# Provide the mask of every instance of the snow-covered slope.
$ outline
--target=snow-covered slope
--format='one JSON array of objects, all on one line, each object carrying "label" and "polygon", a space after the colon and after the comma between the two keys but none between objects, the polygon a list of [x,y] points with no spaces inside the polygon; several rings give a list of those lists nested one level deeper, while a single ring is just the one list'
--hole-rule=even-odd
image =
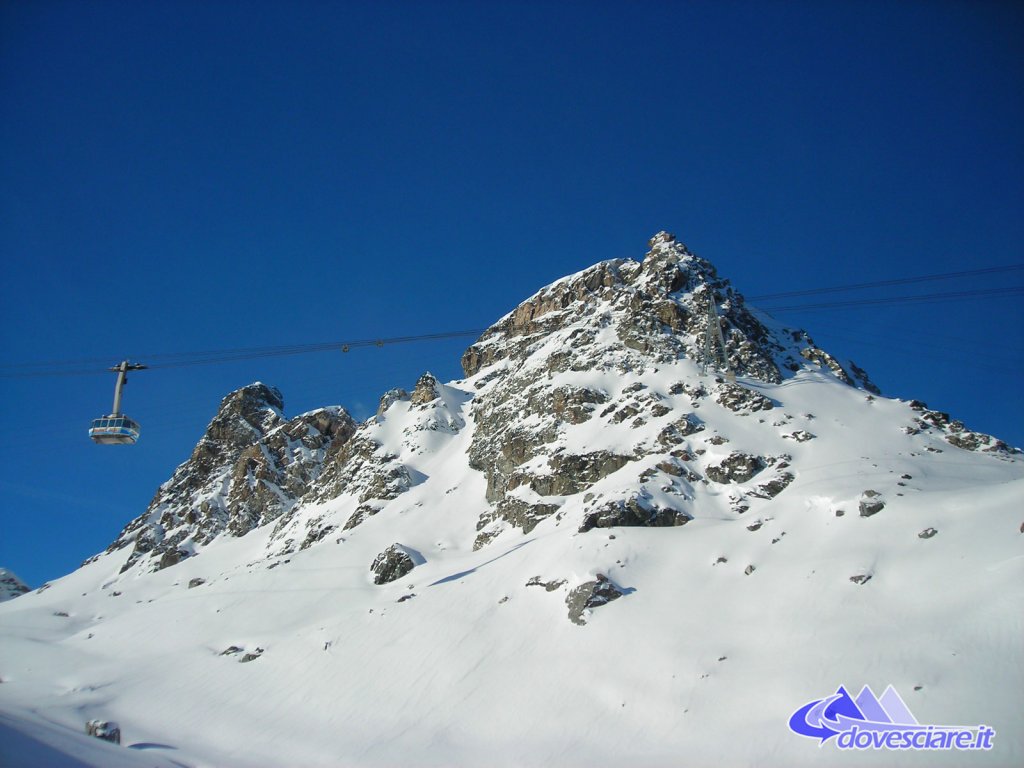
[{"label": "snow-covered slope", "polygon": [[[882,398],[861,369],[816,347],[804,330],[785,328],[752,308],[704,261],[661,232],[643,262],[607,261],[548,286],[493,325],[463,356],[466,378],[445,384],[426,373],[411,390],[387,392],[377,415],[358,427],[338,408],[285,421],[280,393],[257,384],[228,397],[197,450],[109,549],[69,575],[0,609],[0,710],[24,721],[35,716],[77,731],[91,717],[117,720],[126,740],[193,765],[612,765],[772,765],[920,763],[923,756],[883,750],[847,753],[793,733],[786,724],[798,707],[848,686],[896,687],[921,723],[990,725],[996,732],[992,751],[927,755],[928,764],[1014,765],[1024,761],[1021,712],[1024,463],[1016,451],[918,403]],[[700,365],[709,296],[714,297],[736,383]]]}]

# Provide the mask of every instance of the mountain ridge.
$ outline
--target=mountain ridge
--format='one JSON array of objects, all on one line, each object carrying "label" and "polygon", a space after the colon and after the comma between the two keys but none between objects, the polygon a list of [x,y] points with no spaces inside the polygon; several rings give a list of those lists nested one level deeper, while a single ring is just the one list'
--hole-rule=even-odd
[{"label": "mountain ridge", "polygon": [[[396,451],[380,453],[380,442],[366,436],[396,401],[431,414],[419,430],[454,432],[466,426],[453,404],[473,398],[474,437],[469,449],[469,468],[485,473],[487,509],[480,513],[476,546],[483,546],[508,524],[528,532],[537,522],[560,511],[559,498],[575,494],[631,462],[676,444],[705,427],[695,413],[700,401],[710,398],[736,413],[772,410],[774,404],[757,391],[757,382],[778,384],[802,370],[820,370],[873,396],[881,393],[862,369],[817,347],[806,331],[783,326],[751,307],[713,267],[665,231],[651,238],[644,260],[606,260],[543,287],[489,327],[461,356],[466,381],[475,383],[464,392],[444,385],[428,373],[417,382],[411,394],[398,388],[384,394],[377,414],[360,426],[338,405],[284,419],[282,393],[258,382],[227,395],[192,455],[158,491],[145,514],[130,523],[107,551],[133,546],[124,571],[146,558],[162,569],[196,553],[218,535],[244,535],[260,525],[274,523],[277,536],[307,507],[354,491],[359,504],[342,524],[310,524],[296,544],[304,549],[338,528],[348,531],[411,488],[415,481]],[[639,379],[629,402],[617,404],[607,390],[568,383],[575,375],[597,370],[624,375],[701,357],[709,300],[715,300],[731,374],[749,380],[749,387],[716,377],[681,377],[662,393],[651,392]],[[612,425],[663,418],[670,398],[689,398],[691,407],[661,429],[655,446],[633,446],[628,455],[606,451],[547,456],[548,465],[531,471],[529,461],[543,455],[564,427],[611,414]],[[681,525],[693,517],[686,509],[630,498],[617,498],[587,512],[587,527],[630,524]],[[778,495],[792,479],[784,449],[772,455],[727,457],[732,469],[708,468],[721,481],[732,482],[739,464],[746,464],[749,475],[763,473],[753,496]],[[913,400],[920,415],[907,430],[942,430],[950,443],[964,449],[1010,451],[1007,446]],[[678,451],[665,451],[658,472],[674,476],[677,486],[703,478]],[[509,492],[528,485],[538,499]],[[532,428],[520,419],[524,413],[540,421]],[[810,439],[811,431],[800,430],[795,440]],[[749,506],[745,498],[737,498],[735,507]]]}]

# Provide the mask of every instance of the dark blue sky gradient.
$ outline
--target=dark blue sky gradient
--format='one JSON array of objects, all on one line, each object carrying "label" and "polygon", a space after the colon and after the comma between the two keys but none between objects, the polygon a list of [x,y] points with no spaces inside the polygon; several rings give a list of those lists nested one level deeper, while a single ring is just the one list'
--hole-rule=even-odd
[{"label": "dark blue sky gradient", "polygon": [[[1011,2],[152,2],[33,2],[0,4],[0,316],[5,364],[88,358],[143,360],[160,353],[408,335],[485,326],[549,281],[609,257],[642,257],[647,238],[660,229],[671,230],[748,295],[1020,263],[1024,238],[1024,6]],[[63,574],[111,541],[190,451],[224,393],[257,379],[281,387],[289,414],[336,402],[365,418],[390,386],[411,386],[424,369],[454,379],[464,340],[139,373],[125,392],[125,411],[143,423],[143,440],[131,450],[91,446],[85,435],[89,420],[108,411],[114,377],[0,378],[0,396],[11,432],[0,451],[0,562],[34,585]],[[780,314],[831,351],[860,361],[888,395],[919,398],[1018,445],[1023,444],[1024,300],[1018,297]],[[856,294],[874,296],[1024,285],[1024,272]]]}]

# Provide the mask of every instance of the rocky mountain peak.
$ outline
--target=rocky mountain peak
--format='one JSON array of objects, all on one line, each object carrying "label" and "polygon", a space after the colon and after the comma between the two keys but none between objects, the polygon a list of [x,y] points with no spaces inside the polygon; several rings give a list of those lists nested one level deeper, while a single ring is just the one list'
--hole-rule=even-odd
[{"label": "rocky mountain peak", "polygon": [[223,399],[217,413],[207,428],[204,439],[216,444],[225,444],[229,446],[249,445],[261,436],[265,435],[284,420],[282,414],[284,403],[283,397],[278,389],[256,382],[232,392]]},{"label": "rocky mountain peak", "polygon": [[683,358],[701,360],[711,302],[715,307],[732,371],[773,384],[811,364],[824,367],[846,383],[876,391],[863,371],[816,348],[807,332],[782,326],[764,314],[748,308],[742,295],[706,260],[695,255],[671,233],[659,232],[649,242],[650,249],[641,262],[625,259],[605,261],[546,286],[490,327],[464,354],[461,362],[467,378],[503,360],[524,361],[558,334],[561,345],[551,344],[550,366],[579,369],[608,362],[611,352],[621,370],[634,370]]},{"label": "rocky mountain peak", "polygon": [[440,396],[441,388],[441,384],[432,373],[426,372],[418,380],[410,398],[413,405],[420,405],[431,402]]}]

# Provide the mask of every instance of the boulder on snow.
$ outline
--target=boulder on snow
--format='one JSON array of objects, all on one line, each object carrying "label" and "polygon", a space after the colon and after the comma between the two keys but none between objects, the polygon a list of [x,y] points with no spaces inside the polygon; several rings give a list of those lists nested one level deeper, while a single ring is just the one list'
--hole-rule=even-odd
[{"label": "boulder on snow", "polygon": [[569,619],[574,623],[581,626],[586,624],[586,617],[591,609],[604,605],[622,596],[626,593],[618,587],[606,576],[598,573],[595,580],[583,583],[571,590],[566,599]]},{"label": "boulder on snow", "polygon": [[119,726],[116,722],[98,719],[94,719],[87,722],[85,728],[87,735],[117,744],[121,744],[121,732]]},{"label": "boulder on snow", "polygon": [[416,567],[417,563],[414,555],[399,543],[395,543],[377,555],[370,567],[374,575],[374,583],[380,585],[392,582],[406,575]]},{"label": "boulder on snow", "polygon": [[865,490],[862,495],[859,504],[860,516],[865,517],[871,516],[881,511],[885,507],[885,503],[882,499],[880,493],[874,490]]}]

